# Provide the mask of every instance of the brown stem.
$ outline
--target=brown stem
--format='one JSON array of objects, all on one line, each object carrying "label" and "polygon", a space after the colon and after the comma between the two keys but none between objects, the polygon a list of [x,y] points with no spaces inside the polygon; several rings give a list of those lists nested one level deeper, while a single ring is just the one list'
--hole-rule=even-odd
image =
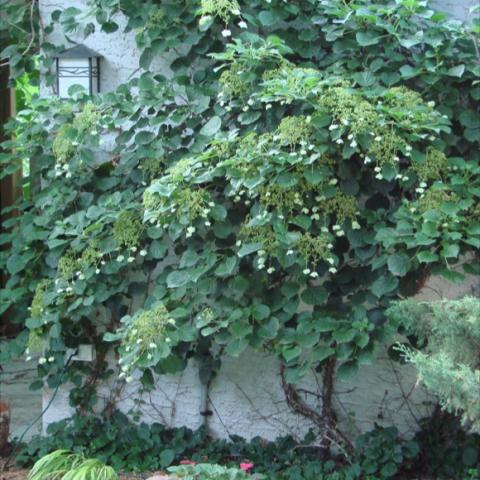
[{"label": "brown stem", "polygon": [[333,359],[325,365],[323,373],[322,400],[322,408],[320,413],[307,404],[293,385],[286,382],[285,375],[285,366],[282,365],[280,371],[282,381],[282,385],[288,406],[296,413],[308,419],[319,429],[321,437],[320,447],[322,456],[328,455],[331,446],[338,448],[348,460],[353,449],[351,441],[338,429],[337,421],[333,406],[333,393],[335,365],[335,359]]}]

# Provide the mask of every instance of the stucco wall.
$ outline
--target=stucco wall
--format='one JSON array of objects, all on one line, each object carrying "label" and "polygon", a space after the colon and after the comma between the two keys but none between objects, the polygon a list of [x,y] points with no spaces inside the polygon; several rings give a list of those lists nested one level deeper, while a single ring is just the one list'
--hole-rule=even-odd
[{"label": "stucco wall", "polygon": [[[208,421],[212,432],[220,437],[235,434],[250,438],[257,435],[271,439],[284,434],[291,434],[302,437],[311,426],[306,420],[293,414],[286,404],[279,374],[279,364],[276,358],[257,352],[248,352],[238,359],[225,358],[219,375],[210,388],[210,409],[214,412]],[[409,366],[400,366],[391,362],[383,349],[378,354],[378,360],[372,365],[365,365],[353,382],[346,384],[336,383],[335,401],[344,429],[352,434],[370,429],[375,423],[394,424],[407,436],[415,430],[418,419],[427,414],[432,400],[416,382],[415,371]],[[118,404],[124,410],[141,409],[145,421],[158,421],[171,426],[186,426],[197,429],[202,423],[202,390],[196,365],[192,362],[182,374],[158,378],[155,393],[141,397],[144,401],[139,407],[134,400],[139,398],[139,384],[134,382],[130,384],[116,383],[101,386],[100,394],[104,402],[113,395],[118,399]],[[129,34],[117,33],[108,35],[98,31],[86,40],[85,44],[103,55],[102,84],[104,91],[111,90],[137,72],[139,54],[135,46],[133,31]],[[475,289],[475,280],[471,279],[460,287],[453,287],[438,279],[432,279],[419,296],[422,300],[459,297]],[[68,405],[68,388],[62,388],[43,418],[44,426],[72,414]],[[436,4],[453,16],[467,21],[469,7],[475,4],[475,0],[456,2],[448,0],[437,0]],[[42,12],[46,20],[52,11],[62,5],[84,7],[85,2],[81,0],[40,0]],[[305,399],[314,406],[317,401],[315,394],[320,388],[320,379],[312,373],[304,379],[302,387],[312,393],[305,393]],[[53,43],[62,45],[63,39],[58,30],[48,38]],[[168,58],[154,66],[168,76]],[[44,407],[51,400],[51,391],[45,390],[43,396]]]}]

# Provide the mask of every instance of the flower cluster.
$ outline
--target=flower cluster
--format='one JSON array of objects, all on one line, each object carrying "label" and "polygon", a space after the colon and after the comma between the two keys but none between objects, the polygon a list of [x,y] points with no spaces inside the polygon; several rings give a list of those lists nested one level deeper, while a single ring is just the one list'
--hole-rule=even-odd
[{"label": "flower cluster", "polygon": [[237,0],[201,0],[201,5],[200,12],[203,17],[218,17],[226,24],[230,21],[231,17],[240,15],[240,8]]},{"label": "flower cluster", "polygon": [[283,145],[294,146],[302,142],[307,143],[312,133],[311,121],[311,117],[301,116],[286,116],[281,121],[279,125],[275,136]]},{"label": "flower cluster", "polygon": [[[153,359],[155,353],[159,348],[164,347],[170,348],[171,340],[169,333],[176,323],[163,303],[157,303],[148,310],[141,310],[136,313],[126,330],[121,344],[125,353],[120,363],[122,364],[122,377],[126,376],[134,367],[138,361],[143,360],[147,362]],[[131,377],[127,377],[128,382]]]},{"label": "flower cluster", "polygon": [[356,197],[344,194],[343,192],[337,191],[334,196],[329,198],[319,197],[318,199],[319,203],[318,206],[325,214],[336,218],[336,225],[340,225],[349,220],[353,223],[357,217],[358,213],[358,203]]},{"label": "flower cluster", "polygon": [[424,182],[441,179],[443,175],[447,173],[449,169],[449,162],[445,154],[436,148],[428,147],[426,152],[424,161],[412,161],[411,169],[415,172],[420,180]]},{"label": "flower cluster", "polygon": [[221,91],[219,97],[223,99],[237,98],[242,96],[249,91],[249,84],[240,78],[241,73],[244,71],[242,65],[237,62],[233,62],[230,67],[224,70],[220,76],[219,81],[221,87]]},{"label": "flower cluster", "polygon": [[395,132],[393,128],[387,127],[375,130],[375,136],[369,150],[371,155],[374,157],[378,165],[393,164],[397,163],[400,159],[399,155],[401,151],[406,150],[407,145],[404,139]]},{"label": "flower cluster", "polygon": [[72,156],[75,152],[75,147],[71,139],[69,138],[68,133],[70,126],[64,123],[59,129],[56,135],[52,145],[52,151],[55,157],[57,164],[61,166],[65,164]]},{"label": "flower cluster", "polygon": [[28,361],[31,360],[32,355],[37,355],[43,353],[45,349],[47,341],[43,332],[41,328],[30,329],[29,333],[25,353],[27,356],[26,360]]},{"label": "flower cluster", "polygon": [[342,82],[340,86],[329,87],[322,91],[318,100],[320,107],[328,111],[332,116],[338,126],[344,128],[348,127],[351,133],[354,137],[360,134],[370,133],[376,129],[379,123],[379,116],[372,104],[353,91],[348,87],[348,83]]},{"label": "flower cluster", "polygon": [[449,202],[453,203],[458,201],[459,199],[455,193],[446,188],[430,188],[421,196],[417,202],[417,210],[422,214],[430,210],[440,210],[443,203]]},{"label": "flower cluster", "polygon": [[[313,235],[309,233],[301,235],[295,246],[302,258],[304,259],[306,266],[315,269],[321,261],[327,261],[332,267],[334,264],[334,259],[331,252],[333,245],[329,236],[324,234],[317,235]],[[304,269],[304,272],[314,278],[318,276],[318,275],[315,271],[307,272]]]},{"label": "flower cluster", "polygon": [[113,227],[113,236],[118,248],[126,247],[127,248],[132,248],[137,246],[143,231],[143,227],[142,223],[135,212],[126,210],[124,210],[119,215]]},{"label": "flower cluster", "polygon": [[41,317],[44,311],[45,306],[43,300],[43,296],[46,291],[51,284],[51,280],[42,280],[37,284],[30,308],[31,317],[36,318]]},{"label": "flower cluster", "polygon": [[57,269],[59,277],[65,280],[69,280],[74,276],[78,269],[77,258],[73,250],[70,249],[59,259]]},{"label": "flower cluster", "polygon": [[89,131],[93,134],[97,134],[97,127],[99,122],[101,118],[101,114],[96,105],[91,102],[87,102],[79,113],[75,115],[73,122],[73,126],[79,133],[83,133]]},{"label": "flower cluster", "polygon": [[157,159],[159,158],[153,158],[149,157],[144,159],[140,162],[139,169],[142,170],[143,174],[145,180],[150,180],[157,177],[164,171],[165,167],[165,161],[163,158]]}]

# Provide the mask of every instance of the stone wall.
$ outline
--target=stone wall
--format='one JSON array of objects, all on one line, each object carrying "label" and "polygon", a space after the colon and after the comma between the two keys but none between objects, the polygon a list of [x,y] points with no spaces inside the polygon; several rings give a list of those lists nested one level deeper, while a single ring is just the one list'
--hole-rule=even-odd
[{"label": "stone wall", "polygon": [[[250,438],[257,435],[271,439],[287,433],[302,437],[311,426],[308,421],[293,414],[286,404],[279,374],[279,364],[276,358],[258,352],[248,352],[238,359],[225,358],[219,375],[214,381],[209,392],[210,408],[214,414],[207,420],[214,435],[225,437],[235,434]],[[415,373],[411,366],[400,366],[391,362],[384,350],[379,352],[377,361],[372,365],[365,365],[352,383],[338,383],[335,388],[335,401],[344,429],[352,434],[372,428],[375,423],[397,425],[403,434],[409,435],[415,430],[419,418],[427,414],[433,400],[417,383]],[[134,382],[128,385],[116,383],[101,386],[100,394],[104,402],[114,394],[120,407],[125,411],[141,409],[145,421],[156,421],[172,426],[199,427],[205,419],[200,415],[204,393],[198,377],[198,367],[191,362],[187,369],[180,375],[157,378],[155,393],[143,396],[143,405],[136,406],[135,399],[139,398],[139,384]],[[137,72],[139,54],[135,47],[134,32],[107,34],[98,31],[84,43],[103,55],[102,78],[103,91],[111,90]],[[475,289],[474,278],[455,288],[438,279],[432,279],[419,295],[421,300],[459,297]],[[50,423],[69,416],[71,412],[68,406],[68,388],[62,388],[43,418],[44,427]],[[448,0],[436,0],[436,5],[454,17],[469,21],[468,8],[475,4],[475,0],[455,2]],[[315,406],[320,386],[320,379],[312,373],[303,382],[305,400]],[[40,0],[42,14],[46,19],[52,11],[62,5],[84,7],[85,2],[80,0]],[[166,75],[169,73],[167,58],[153,66]],[[48,40],[56,44],[64,43],[61,32],[55,31]],[[50,401],[52,392],[45,389],[43,397],[44,407]]]}]

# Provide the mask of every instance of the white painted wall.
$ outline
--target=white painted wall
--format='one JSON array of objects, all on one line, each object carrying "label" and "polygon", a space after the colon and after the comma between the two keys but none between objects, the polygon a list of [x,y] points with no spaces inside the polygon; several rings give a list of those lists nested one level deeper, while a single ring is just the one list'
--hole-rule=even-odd
[{"label": "white painted wall", "polygon": [[[213,434],[222,437],[235,434],[250,438],[258,435],[271,440],[280,435],[292,434],[301,438],[312,425],[292,413],[286,405],[279,375],[279,364],[276,358],[260,353],[250,351],[238,359],[225,358],[219,375],[214,381],[210,391],[211,408],[214,413],[208,422]],[[376,362],[370,366],[364,366],[354,381],[347,384],[337,383],[335,390],[335,403],[344,429],[352,435],[372,428],[375,423],[388,425],[395,424],[406,435],[413,433],[419,418],[427,414],[433,399],[416,383],[416,376],[411,366],[400,367],[389,360],[385,351],[380,351]],[[181,375],[158,377],[155,393],[142,397],[145,403],[137,407],[134,400],[139,398],[139,384],[134,382],[128,385],[118,383],[103,385],[100,392],[104,402],[113,395],[123,410],[140,409],[146,421],[163,423],[170,426],[185,426],[196,428],[202,424],[201,409],[201,389],[196,366],[193,361]],[[104,55],[102,70],[102,91],[112,90],[137,72],[139,53],[135,47],[134,32],[107,34],[98,31],[86,40],[86,45]],[[459,297],[472,292],[476,280],[472,278],[460,287],[449,285],[438,279],[432,279],[418,297],[422,300]],[[62,388],[43,418],[44,428],[50,423],[72,415],[68,403],[68,388]],[[468,21],[468,8],[475,4],[475,0],[452,1],[448,0],[437,0],[436,4],[453,16]],[[51,12],[61,5],[85,8],[84,0],[39,0],[45,25]],[[319,392],[320,380],[313,373],[305,378],[302,385],[309,391]],[[168,59],[155,64],[157,70],[169,75]],[[56,31],[48,39],[58,45],[64,42],[60,31]],[[45,389],[43,397],[44,407],[50,402],[52,392]],[[305,400],[314,405],[316,401],[313,395],[307,395]]]}]

